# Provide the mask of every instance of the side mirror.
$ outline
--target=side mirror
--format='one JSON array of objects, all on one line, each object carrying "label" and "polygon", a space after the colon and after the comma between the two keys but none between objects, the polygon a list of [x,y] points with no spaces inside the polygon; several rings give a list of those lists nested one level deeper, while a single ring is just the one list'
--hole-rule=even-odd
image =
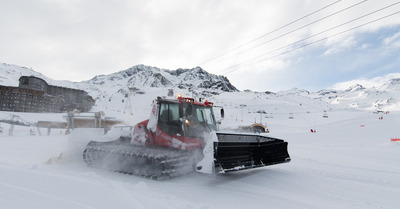
[{"label": "side mirror", "polygon": [[221,109],[220,112],[222,120],[224,117],[224,109]]}]

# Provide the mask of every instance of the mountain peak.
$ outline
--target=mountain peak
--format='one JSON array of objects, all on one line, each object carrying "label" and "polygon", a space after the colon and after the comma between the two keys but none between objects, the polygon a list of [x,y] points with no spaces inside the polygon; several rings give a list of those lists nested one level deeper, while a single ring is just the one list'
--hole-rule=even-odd
[{"label": "mountain peak", "polygon": [[393,85],[392,86],[396,85],[400,85],[400,78],[395,78],[390,80],[386,83],[389,85]]},{"label": "mountain peak", "polygon": [[366,88],[359,84],[356,84],[350,87],[345,91],[349,92],[353,92],[356,91],[365,90]]},{"label": "mountain peak", "polygon": [[197,88],[212,91],[218,91],[229,92],[238,91],[229,81],[226,77],[214,75],[209,73],[200,67],[196,67],[191,69],[186,69],[180,68],[176,70],[167,70],[149,66],[141,65],[137,65],[125,70],[108,75],[97,76],[87,82],[102,85],[111,81],[117,81],[124,85],[133,87],[136,86],[141,88],[146,87],[177,87],[182,89]]}]

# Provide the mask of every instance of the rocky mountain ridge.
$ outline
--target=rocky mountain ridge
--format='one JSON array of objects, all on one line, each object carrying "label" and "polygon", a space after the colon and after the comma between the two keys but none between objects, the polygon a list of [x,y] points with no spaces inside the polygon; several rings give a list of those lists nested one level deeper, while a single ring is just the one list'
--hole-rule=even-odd
[{"label": "rocky mountain ridge", "polygon": [[239,90],[231,84],[225,76],[211,74],[199,67],[188,69],[178,69],[173,71],[142,65],[137,65],[126,70],[117,72],[109,75],[104,75],[96,76],[90,80],[84,82],[87,83],[97,85],[103,85],[108,82],[120,82],[124,83],[129,87],[135,87],[139,88],[148,87],[167,87],[172,88],[176,87],[182,89],[201,89],[222,92],[233,92]]},{"label": "rocky mountain ridge", "polygon": [[[10,64],[0,63],[0,85],[17,86],[19,77],[23,75],[32,75],[46,80],[49,84],[54,85],[85,90],[98,102],[102,102],[111,101],[112,98],[123,98],[129,91],[129,89],[136,89],[143,93],[149,92],[153,88],[175,89],[188,92],[193,96],[210,95],[216,95],[224,93],[239,92],[239,90],[233,86],[225,76],[211,74],[199,67],[188,69],[167,70],[143,65],[134,66],[128,69],[107,75],[98,75],[89,80],[80,82],[62,81],[53,80],[31,69]],[[261,93],[272,99],[292,98],[300,101],[304,98],[316,100],[338,108],[343,108],[360,109],[372,111],[381,110],[395,110],[400,111],[400,78],[393,77],[381,85],[370,87],[365,87],[359,84],[356,84],[344,90],[323,89],[317,92],[312,92],[302,89],[294,88],[286,91],[274,92],[266,91],[262,93],[249,90],[245,90],[244,93],[258,97]]]}]

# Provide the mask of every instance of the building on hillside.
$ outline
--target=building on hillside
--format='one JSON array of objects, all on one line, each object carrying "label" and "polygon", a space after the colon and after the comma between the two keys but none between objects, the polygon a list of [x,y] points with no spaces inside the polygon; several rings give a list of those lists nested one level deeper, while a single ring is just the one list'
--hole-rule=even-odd
[{"label": "building on hillside", "polygon": [[68,88],[56,86],[48,85],[46,81],[40,78],[32,76],[22,76],[19,80],[19,87],[4,86],[0,85],[0,110],[3,111],[26,112],[67,112],[76,109],[83,112],[88,112],[95,103],[95,100],[84,91],[82,90]]}]

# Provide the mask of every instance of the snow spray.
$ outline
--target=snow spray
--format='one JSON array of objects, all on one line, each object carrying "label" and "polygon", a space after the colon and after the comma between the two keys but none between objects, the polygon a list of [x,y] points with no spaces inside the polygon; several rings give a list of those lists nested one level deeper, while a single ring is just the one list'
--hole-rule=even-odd
[{"label": "snow spray", "polygon": [[214,165],[214,142],[217,142],[218,140],[217,136],[215,131],[213,131],[209,133],[204,133],[205,147],[204,145],[203,152],[204,157],[197,165],[197,171],[201,173],[211,174],[213,173]]}]

